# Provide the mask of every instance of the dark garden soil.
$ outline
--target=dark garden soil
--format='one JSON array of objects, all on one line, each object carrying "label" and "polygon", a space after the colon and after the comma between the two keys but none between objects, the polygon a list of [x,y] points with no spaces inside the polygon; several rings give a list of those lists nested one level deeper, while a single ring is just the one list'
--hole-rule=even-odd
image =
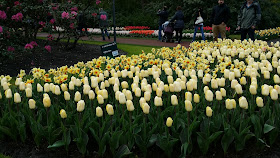
[{"label": "dark garden soil", "polygon": [[[51,68],[55,68],[60,67],[66,65],[70,66],[82,61],[86,62],[92,60],[93,58],[97,58],[102,55],[100,46],[96,45],[77,44],[76,48],[70,50],[66,50],[60,45],[62,44],[52,43],[51,45],[52,49],[50,53],[45,50],[37,51],[30,54],[22,54],[22,53],[14,55],[13,59],[11,59],[0,57],[0,75],[9,75],[15,77],[19,73],[21,69],[26,71],[28,74],[32,68],[41,68],[47,71]],[[119,54],[127,54],[127,53],[119,49]],[[39,41],[38,44],[43,46],[44,41]]]}]

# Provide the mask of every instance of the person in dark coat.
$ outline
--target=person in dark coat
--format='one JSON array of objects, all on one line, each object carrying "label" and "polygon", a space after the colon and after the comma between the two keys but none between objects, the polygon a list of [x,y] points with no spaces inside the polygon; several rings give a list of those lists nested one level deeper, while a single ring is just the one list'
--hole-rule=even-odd
[{"label": "person in dark coat", "polygon": [[206,40],[205,39],[203,28],[203,20],[202,22],[197,20],[199,20],[199,18],[202,18],[202,20],[205,18],[202,8],[198,8],[198,9],[195,15],[194,26],[194,30],[195,28],[193,38],[192,42],[193,41],[195,41],[196,35],[198,28],[201,30],[202,38],[202,40]]},{"label": "person in dark coat", "polygon": [[176,32],[176,39],[175,43],[180,43],[182,39],[182,34],[184,27],[184,14],[183,14],[181,6],[178,6],[176,9],[177,11],[173,17],[170,21],[170,22],[174,22],[175,20],[174,28]]},{"label": "person in dark coat", "polygon": [[230,17],[230,10],[228,6],[224,3],[224,0],[218,0],[218,5],[214,7],[212,11],[211,22],[212,26],[213,36],[214,41],[216,41],[220,33],[221,35],[221,36],[224,40],[226,37],[226,28],[228,21]]},{"label": "person in dark coat", "polygon": [[82,29],[85,28],[86,34],[88,34],[87,29],[85,16],[83,12],[79,12],[81,13],[78,15],[78,30],[81,35],[83,34],[83,33]]},{"label": "person in dark coat", "polygon": [[108,22],[107,13],[102,9],[104,8],[100,8],[99,11],[99,17],[98,15],[99,22],[99,26],[101,30],[103,40],[105,40],[105,33],[107,36],[109,40],[110,38],[108,31],[107,32]]},{"label": "person in dark coat", "polygon": [[157,14],[159,17],[159,29],[158,36],[158,40],[161,40],[162,36],[162,31],[163,27],[162,29],[162,24],[167,21],[168,21],[168,15],[167,6],[164,6],[163,9],[158,11]]},{"label": "person in dark coat", "polygon": [[241,7],[239,15],[238,14],[237,30],[241,30],[241,39],[243,42],[244,38],[245,40],[248,33],[249,37],[251,40],[255,40],[255,29],[261,20],[261,11],[259,3],[253,0],[247,0]]}]

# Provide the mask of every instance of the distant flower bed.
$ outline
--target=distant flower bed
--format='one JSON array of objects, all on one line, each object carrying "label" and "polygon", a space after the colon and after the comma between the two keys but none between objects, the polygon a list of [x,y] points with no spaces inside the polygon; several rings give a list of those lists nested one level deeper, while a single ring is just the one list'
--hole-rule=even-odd
[{"label": "distant flower bed", "polygon": [[279,38],[280,34],[280,27],[278,27],[276,28],[269,29],[263,30],[257,30],[255,31],[257,39],[263,40],[267,40]]}]

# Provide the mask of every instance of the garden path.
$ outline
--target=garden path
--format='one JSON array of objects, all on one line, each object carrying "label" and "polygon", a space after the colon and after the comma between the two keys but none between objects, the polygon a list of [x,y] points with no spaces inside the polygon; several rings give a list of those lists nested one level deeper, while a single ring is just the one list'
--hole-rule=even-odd
[{"label": "garden path", "polygon": [[[163,42],[153,39],[142,39],[136,38],[138,39],[128,38],[118,38],[116,39],[117,43],[127,44],[140,45],[154,46],[169,47],[176,47],[177,45],[177,43],[167,43]],[[79,39],[81,40],[98,41],[103,41],[101,35],[100,36],[96,36],[90,37],[84,36]],[[186,46],[184,47],[189,47],[190,41],[184,41],[184,39],[181,43],[181,45]],[[46,33],[38,33],[37,37],[46,37],[49,35]],[[114,37],[112,35],[110,40],[107,39],[103,42],[112,42],[114,41]],[[56,37],[57,35],[55,34],[52,36]]]}]

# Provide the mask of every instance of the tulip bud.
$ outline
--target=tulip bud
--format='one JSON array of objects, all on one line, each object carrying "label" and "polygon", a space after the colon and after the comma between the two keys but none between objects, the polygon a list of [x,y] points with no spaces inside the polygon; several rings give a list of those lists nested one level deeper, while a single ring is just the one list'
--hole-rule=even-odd
[{"label": "tulip bud", "polygon": [[67,85],[65,84],[61,84],[61,89],[63,92],[68,91]]},{"label": "tulip bud", "polygon": [[229,79],[231,82],[234,78],[235,80],[235,73],[234,72],[230,72],[229,75]]},{"label": "tulip bud", "polygon": [[238,83],[235,87],[235,89],[236,93],[240,95],[241,94],[243,93],[242,86],[239,84]]},{"label": "tulip bud", "polygon": [[275,101],[278,100],[278,94],[277,90],[273,89],[270,91],[270,95],[271,99]]},{"label": "tulip bud", "polygon": [[29,108],[31,109],[35,109],[36,107],[36,103],[34,99],[29,99],[28,104],[29,102]]},{"label": "tulip bud", "polygon": [[163,105],[162,98],[157,96],[154,98],[154,102],[155,106],[162,106]]},{"label": "tulip bud", "polygon": [[144,95],[144,97],[147,102],[150,101],[151,97],[151,93],[149,92],[145,92]]},{"label": "tulip bud", "polygon": [[233,109],[233,105],[231,101],[231,99],[226,99],[226,109],[230,110]]},{"label": "tulip bud", "polygon": [[3,90],[5,90],[9,89],[9,86],[7,82],[4,82],[2,88],[3,86]]},{"label": "tulip bud", "polygon": [[37,92],[43,92],[43,88],[38,82],[37,85]]},{"label": "tulip bud", "polygon": [[169,86],[168,85],[164,85],[164,90],[165,92],[169,92]]},{"label": "tulip bud", "polygon": [[235,67],[234,72],[236,78],[240,78],[241,76],[239,69],[236,69]]},{"label": "tulip bud", "polygon": [[169,90],[170,92],[174,92],[175,90],[174,84],[170,84],[169,86]]},{"label": "tulip bud", "polygon": [[193,83],[190,81],[188,81],[187,84],[187,90],[191,92],[192,90],[193,92],[194,87]]},{"label": "tulip bud", "polygon": [[216,100],[221,101],[222,99],[222,93],[220,91],[216,91],[215,93],[216,97]]},{"label": "tulip bud", "polygon": [[171,104],[174,106],[178,105],[178,100],[176,95],[172,95],[171,98]]},{"label": "tulip bud", "polygon": [[55,95],[60,95],[61,93],[60,88],[57,84],[55,87]]},{"label": "tulip bud", "polygon": [[213,116],[212,115],[213,109],[212,111],[211,107],[207,106],[206,109],[206,115],[209,117]]},{"label": "tulip bud", "polygon": [[102,95],[97,95],[97,100],[99,105],[100,103],[100,105],[104,103],[104,97],[103,99]]},{"label": "tulip bud", "polygon": [[240,80],[240,84],[242,85],[246,85],[247,83],[245,76],[244,78],[243,76]]},{"label": "tulip bud", "polygon": [[28,88],[24,91],[26,92],[26,96],[27,98],[31,98],[32,96],[32,90],[29,88]]},{"label": "tulip bud", "polygon": [[192,107],[193,109],[191,101],[187,100],[185,100],[185,107],[186,111],[190,112],[191,110],[192,112]]},{"label": "tulip bud", "polygon": [[114,109],[112,105],[111,104],[107,104],[106,106],[106,110],[109,116],[110,114],[110,116],[114,115]]},{"label": "tulip bud", "polygon": [[88,85],[83,85],[83,93],[84,95],[88,95],[90,90],[91,90],[91,87]]},{"label": "tulip bud", "polygon": [[213,101],[213,92],[211,90],[207,90],[205,95],[205,99],[210,102]]},{"label": "tulip bud", "polygon": [[64,91],[64,99],[67,101],[71,100],[70,99],[70,93],[68,91]]},{"label": "tulip bud", "polygon": [[237,80],[233,79],[231,82],[231,88],[234,89],[235,89],[236,85],[238,85],[239,84]]},{"label": "tulip bud", "polygon": [[257,90],[255,86],[254,85],[250,85],[250,86],[249,90],[252,95],[256,95],[257,94]]},{"label": "tulip bud", "polygon": [[124,93],[120,93],[119,96],[119,103],[122,104],[126,104],[126,98]]},{"label": "tulip bud", "polygon": [[173,76],[168,76],[167,78],[168,84],[172,84],[173,82]]},{"label": "tulip bud", "polygon": [[171,127],[173,122],[172,118],[170,117],[168,117],[166,121],[166,125],[167,127]]},{"label": "tulip bud", "polygon": [[68,118],[67,117],[67,115],[65,110],[63,109],[60,110],[60,115],[62,119]]},{"label": "tulip bud", "polygon": [[101,90],[105,89],[105,83],[103,82],[100,83],[100,88]]},{"label": "tulip bud", "polygon": [[211,79],[211,85],[212,89],[217,89],[218,87],[218,83],[217,79]]},{"label": "tulip bud", "polygon": [[16,103],[20,103],[21,101],[21,97],[19,93],[15,93],[14,96],[14,102]]},{"label": "tulip bud", "polygon": [[45,108],[49,108],[51,105],[51,101],[49,97],[44,97],[43,100],[43,104]]},{"label": "tulip bud", "polygon": [[175,81],[174,84],[174,91],[176,92],[180,92],[181,90],[181,83],[177,81]]},{"label": "tulip bud", "polygon": [[263,73],[264,79],[270,79],[270,72],[268,71],[264,71],[264,75]]},{"label": "tulip bud", "polygon": [[225,85],[225,78],[221,78],[218,80],[218,84],[220,87],[224,87]]},{"label": "tulip bud", "polygon": [[79,102],[78,100],[77,107],[77,111],[80,112],[84,111],[85,105],[85,104],[84,100],[80,100]]},{"label": "tulip bud", "polygon": [[192,99],[192,93],[188,92],[186,92],[185,95],[185,100],[189,100],[191,103]]},{"label": "tulip bud", "polygon": [[131,112],[131,111],[135,111],[133,110],[135,109],[132,101],[131,100],[127,100],[126,102],[127,110]]},{"label": "tulip bud", "polygon": [[239,98],[239,106],[244,109],[248,109],[248,103],[246,98],[242,96],[242,97]]},{"label": "tulip bud", "polygon": [[81,100],[81,95],[79,91],[78,90],[75,94],[74,99],[75,102],[77,102]]},{"label": "tulip bud", "polygon": [[261,88],[262,91],[262,95],[267,96],[269,95],[269,86],[267,85],[263,85]]},{"label": "tulip bud", "polygon": [[276,73],[273,78],[275,84],[280,84],[280,79],[278,75]]},{"label": "tulip bud", "polygon": [[0,99],[2,99],[2,95],[0,91]]},{"label": "tulip bud", "polygon": [[198,73],[198,77],[201,78],[203,77],[203,70],[199,70]]},{"label": "tulip bud", "polygon": [[256,103],[259,108],[260,106],[260,108],[264,106],[264,103],[262,98],[261,97],[257,97],[256,99]]},{"label": "tulip bud", "polygon": [[200,102],[200,98],[199,94],[194,94],[194,101],[195,103],[199,103]]},{"label": "tulip bud", "polygon": [[43,94],[43,99],[44,97],[48,97],[50,96],[46,93]]},{"label": "tulip bud", "polygon": [[141,97],[141,90],[138,86],[135,90],[135,96],[137,97]]},{"label": "tulip bud", "polygon": [[20,86],[18,85],[22,82],[22,78],[17,78],[15,82],[15,85],[18,86]]},{"label": "tulip bud", "polygon": [[143,105],[143,109],[142,107],[144,113],[147,114],[149,114],[150,108],[150,106],[146,103],[144,103]]},{"label": "tulip bud", "polygon": [[75,86],[74,82],[70,81],[69,84],[69,90],[74,90]]},{"label": "tulip bud", "polygon": [[108,99],[108,91],[105,89],[101,90],[101,93],[100,93],[104,99]]},{"label": "tulip bud", "polygon": [[92,79],[91,77],[91,86],[92,88],[96,88],[98,85],[98,81],[97,77],[93,77]]},{"label": "tulip bud", "polygon": [[127,89],[129,87],[127,82],[125,81],[124,81],[121,83],[122,89]]},{"label": "tulip bud", "polygon": [[[21,91],[25,90],[25,83],[24,82],[20,82],[19,87],[19,88]],[[5,81],[3,84],[6,83]]]},{"label": "tulip bud", "polygon": [[209,91],[209,87],[208,86],[204,86],[203,90],[204,92],[205,95],[208,89]]},{"label": "tulip bud", "polygon": [[76,85],[74,86],[80,87],[82,83],[80,79],[76,79],[74,84]]}]

